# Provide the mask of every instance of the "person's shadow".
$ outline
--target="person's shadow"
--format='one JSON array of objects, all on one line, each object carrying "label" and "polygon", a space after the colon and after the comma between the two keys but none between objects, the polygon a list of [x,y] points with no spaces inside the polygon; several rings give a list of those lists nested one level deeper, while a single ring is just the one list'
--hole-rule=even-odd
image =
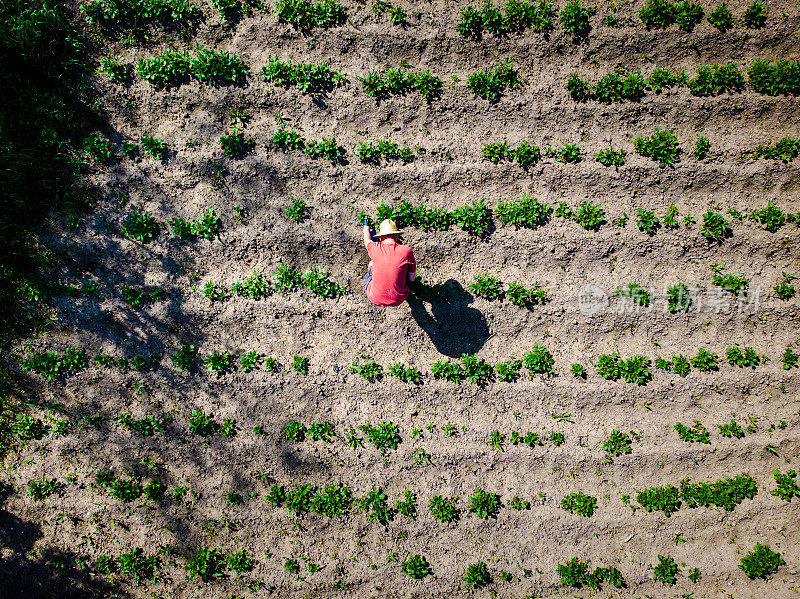
[{"label": "person's shadow", "polygon": [[[412,292],[407,299],[413,317],[423,331],[429,336],[435,347],[441,354],[459,359],[463,354],[473,354],[481,349],[490,335],[488,325],[484,316],[478,309],[467,307],[474,299],[457,280],[450,279],[444,283],[435,285],[418,284],[412,286]],[[424,302],[430,303],[430,314],[426,309]]]}]

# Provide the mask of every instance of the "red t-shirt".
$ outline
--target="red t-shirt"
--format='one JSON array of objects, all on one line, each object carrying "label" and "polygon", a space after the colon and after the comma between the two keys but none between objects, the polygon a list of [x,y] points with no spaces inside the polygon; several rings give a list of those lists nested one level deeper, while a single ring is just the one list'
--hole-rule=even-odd
[{"label": "red t-shirt", "polygon": [[380,306],[397,306],[405,301],[409,292],[407,274],[416,270],[416,266],[412,248],[391,242],[383,243],[374,241],[367,244],[367,251],[373,263],[372,274],[372,279],[367,288],[367,297],[373,303]]}]

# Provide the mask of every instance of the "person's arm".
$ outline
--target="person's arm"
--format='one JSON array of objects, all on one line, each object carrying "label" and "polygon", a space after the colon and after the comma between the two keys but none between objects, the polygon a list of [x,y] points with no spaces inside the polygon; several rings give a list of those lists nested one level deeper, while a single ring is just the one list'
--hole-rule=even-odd
[{"label": "person's arm", "polygon": [[407,268],[407,278],[409,282],[413,282],[416,277],[416,266],[415,259],[412,252],[411,252],[408,263]]},{"label": "person's arm", "polygon": [[365,247],[371,242],[373,241],[371,234],[371,231],[369,225],[365,224],[363,228],[363,238]]}]

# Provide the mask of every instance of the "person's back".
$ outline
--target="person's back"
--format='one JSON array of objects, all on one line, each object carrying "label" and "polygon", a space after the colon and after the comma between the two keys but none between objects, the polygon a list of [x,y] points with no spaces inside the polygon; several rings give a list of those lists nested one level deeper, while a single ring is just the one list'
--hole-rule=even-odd
[{"label": "person's back", "polygon": [[397,236],[399,232],[392,221],[384,221],[379,232],[377,241],[371,240],[367,227],[364,239],[367,251],[371,260],[365,279],[367,296],[371,302],[379,306],[387,307],[400,305],[407,299],[409,292],[408,282],[414,280],[416,267],[412,248],[397,243]]}]

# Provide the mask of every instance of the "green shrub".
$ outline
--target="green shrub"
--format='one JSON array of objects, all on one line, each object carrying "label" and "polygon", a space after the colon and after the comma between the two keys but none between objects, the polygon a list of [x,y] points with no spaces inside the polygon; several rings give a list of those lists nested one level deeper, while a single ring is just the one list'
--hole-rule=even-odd
[{"label": "green shrub", "polygon": [[704,10],[701,5],[691,0],[683,0],[675,4],[675,20],[681,30],[691,32],[697,24],[701,22],[704,16]]},{"label": "green shrub", "polygon": [[429,508],[432,515],[437,521],[448,523],[457,520],[459,516],[459,510],[457,506],[458,498],[453,498],[447,499],[438,494],[433,496],[429,502]]},{"label": "green shrub", "polygon": [[656,132],[650,136],[639,136],[635,138],[634,144],[636,152],[643,156],[651,158],[653,161],[658,162],[660,167],[664,168],[669,164],[675,163],[680,153],[677,138],[671,131],[661,129],[656,126]]},{"label": "green shrub", "polygon": [[554,372],[554,365],[555,361],[549,351],[537,342],[532,349],[524,354],[523,359],[523,364],[531,373],[550,374]]},{"label": "green shrub", "polygon": [[770,492],[771,494],[779,497],[785,501],[790,502],[794,496],[800,497],[800,487],[795,480],[796,476],[796,472],[792,469],[785,475],[778,470],[774,470],[773,473],[777,487],[777,488]]},{"label": "green shrub", "polygon": [[55,479],[49,479],[43,476],[41,478],[28,481],[27,486],[29,496],[35,500],[40,500],[59,491],[64,486]]},{"label": "green shrub", "polygon": [[159,562],[157,556],[145,556],[141,548],[134,548],[129,551],[121,554],[116,558],[116,562],[122,574],[132,577],[138,582],[143,578],[148,578],[158,566]]},{"label": "green shrub", "polygon": [[220,550],[201,547],[188,556],[185,568],[190,574],[190,578],[199,577],[202,581],[207,582],[216,578],[223,576],[225,567],[226,560]]},{"label": "green shrub", "polygon": [[533,304],[541,304],[547,301],[546,293],[541,287],[538,282],[533,284],[530,288],[526,288],[522,284],[515,282],[511,282],[507,290],[506,294],[512,304],[523,307]]},{"label": "green shrub", "polygon": [[304,143],[304,138],[296,131],[288,127],[283,123],[281,123],[273,136],[273,142],[276,146],[284,148],[295,149],[303,147]]},{"label": "green shrub", "polygon": [[212,351],[204,357],[203,362],[209,371],[223,372],[229,369],[233,363],[233,355],[227,351]]},{"label": "green shrub", "polygon": [[733,17],[725,2],[721,2],[707,17],[708,22],[721,31],[725,31],[733,27]]},{"label": "green shrub", "polygon": [[401,571],[408,576],[415,579],[421,579],[432,573],[430,566],[424,557],[414,554],[416,555],[410,555],[401,565]]},{"label": "green shrub", "polygon": [[401,514],[414,519],[416,512],[416,498],[413,492],[406,490],[404,493],[404,499],[396,501],[395,506],[396,510]]},{"label": "green shrub", "polygon": [[182,346],[173,353],[173,361],[176,367],[182,370],[189,371],[197,364],[198,351],[196,346],[189,344],[187,344]]},{"label": "green shrub", "polygon": [[776,142],[774,146],[766,146],[760,145],[753,151],[753,158],[757,158],[762,157],[772,159],[779,159],[785,162],[797,156],[800,149],[800,140],[790,137],[786,137]]},{"label": "green shrub", "polygon": [[501,505],[499,496],[494,493],[487,492],[479,487],[475,487],[473,495],[469,499],[469,504],[467,510],[475,514],[479,517],[485,519],[490,517],[495,518],[498,511]]},{"label": "green shrub", "polygon": [[332,518],[342,515],[350,508],[352,501],[350,490],[341,483],[333,483],[328,485],[311,499],[309,506],[310,511]]},{"label": "green shrub", "polygon": [[83,148],[86,153],[96,161],[104,163],[108,162],[113,158],[114,154],[113,148],[109,140],[103,138],[98,135],[91,135],[84,139]]},{"label": "green shrub", "polygon": [[730,92],[741,91],[746,83],[743,75],[739,70],[736,64],[731,61],[723,65],[714,64],[710,66],[701,66],[697,67],[697,76],[689,81],[689,87],[692,94],[698,96],[711,96],[718,95],[726,91]]},{"label": "green shrub", "polygon": [[486,564],[483,562],[478,562],[468,566],[462,578],[468,588],[479,588],[491,582],[491,577],[489,574]]},{"label": "green shrub", "polygon": [[666,556],[658,555],[659,563],[652,567],[657,580],[665,584],[674,585],[677,581],[677,575],[681,574],[680,568],[671,556]]},{"label": "green shrub", "polygon": [[398,425],[392,422],[384,421],[376,427],[366,424],[358,427],[365,435],[371,444],[382,452],[384,452],[388,449],[396,449],[401,442]]},{"label": "green shrub", "polygon": [[496,211],[497,216],[499,221],[504,224],[513,224],[517,228],[524,227],[529,228],[533,228],[541,226],[547,223],[553,210],[551,206],[538,200],[525,193],[520,198],[506,203],[500,202]]},{"label": "green shrub", "polygon": [[674,4],[668,0],[648,0],[645,6],[639,10],[639,16],[647,29],[662,29],[666,28],[675,21],[676,13],[676,8]]},{"label": "green shrub", "polygon": [[425,99],[430,100],[439,96],[443,85],[441,78],[432,74],[430,70],[420,71],[412,71],[401,68],[391,68],[382,73],[370,70],[366,76],[358,78],[364,90],[369,96],[378,98],[393,95],[402,95],[415,90]]},{"label": "green shrub", "polygon": [[43,375],[49,382],[57,377],[69,374],[85,367],[88,363],[88,357],[84,350],[80,350],[76,347],[69,347],[62,356],[55,352],[38,352],[23,360],[21,365],[24,371],[31,371]]},{"label": "green shrub", "polygon": [[232,553],[227,556],[227,568],[232,571],[237,573],[246,572],[252,570],[255,565],[255,560],[247,555],[246,549],[241,551]]},{"label": "green shrub", "polygon": [[222,135],[220,139],[220,146],[224,155],[230,157],[239,157],[246,153],[248,149],[248,143],[245,139],[243,134],[237,127],[233,127],[230,131],[226,130]]},{"label": "green shrub", "polygon": [[692,304],[692,299],[689,288],[683,283],[678,283],[667,288],[666,298],[668,311],[672,313],[688,311]]},{"label": "green shrub", "polygon": [[780,94],[791,95],[800,94],[800,61],[776,61],[775,65],[762,59],[755,59],[748,69],[749,83],[756,92],[773,96]]},{"label": "green shrub", "polygon": [[729,364],[741,367],[750,367],[755,368],[760,362],[760,358],[753,348],[745,347],[744,352],[737,346],[726,348],[726,357],[728,360]]},{"label": "green shrub", "polygon": [[608,73],[602,77],[594,87],[593,92],[594,98],[601,102],[608,103],[625,100],[638,101],[644,96],[645,88],[647,84],[639,71],[631,72],[624,67],[620,67],[613,72]]},{"label": "green shrub", "polygon": [[597,230],[601,225],[605,223],[605,214],[603,208],[598,204],[596,205],[589,202],[582,202],[572,216],[575,221],[587,230]]},{"label": "green shrub", "polygon": [[677,87],[688,84],[688,80],[684,71],[674,71],[665,68],[657,67],[653,71],[647,80],[647,84],[652,88],[654,92],[659,93],[665,88]]},{"label": "green shrub", "polygon": [[587,379],[587,374],[584,366],[578,363],[573,363],[570,368],[571,373],[575,378],[582,379]]},{"label": "green shrub", "polygon": [[636,224],[639,230],[645,232],[649,235],[654,235],[660,226],[659,220],[653,211],[645,210],[639,207],[637,210]]},{"label": "green shrub", "polygon": [[617,150],[612,147],[602,150],[594,155],[594,159],[605,166],[623,166],[625,162],[626,151],[623,149]]},{"label": "green shrub", "polygon": [[698,348],[698,354],[694,357],[690,359],[691,365],[693,366],[702,372],[707,372],[718,369],[718,357],[716,353],[710,352],[703,348]]},{"label": "green shrub", "polygon": [[721,424],[716,425],[720,432],[721,436],[729,438],[733,437],[736,438],[744,438],[744,432],[741,428],[735,421],[733,418],[729,424]]},{"label": "green shrub", "polygon": [[742,558],[739,568],[751,579],[762,578],[766,579],[770,575],[778,570],[785,562],[779,553],[772,551],[768,545],[757,543],[752,551]]},{"label": "green shrub", "polygon": [[586,101],[592,97],[592,93],[590,84],[581,78],[578,73],[574,72],[569,74],[565,87],[569,92],[573,100],[580,102]]},{"label": "green shrub", "polygon": [[720,214],[716,213],[709,209],[703,216],[703,227],[700,233],[710,241],[715,241],[720,242],[732,235],[732,230],[728,221]]},{"label": "green shrub", "polygon": [[322,0],[315,2],[308,0],[276,0],[275,5],[275,13],[280,21],[290,23],[296,27],[303,29],[311,29],[315,27],[328,28],[345,24],[347,17],[346,9],[339,4],[337,0]]},{"label": "green shrub", "polygon": [[678,488],[672,485],[668,485],[664,487],[654,487],[638,492],[637,497],[637,501],[647,512],[656,511],[662,511],[666,517],[670,517],[681,505]]},{"label": "green shrub", "polygon": [[582,38],[587,36],[591,29],[591,25],[589,22],[589,17],[594,14],[594,8],[584,8],[581,3],[581,0],[569,0],[559,14],[559,21],[566,32],[571,34],[576,38]]},{"label": "green shrub", "polygon": [[488,208],[483,200],[476,200],[471,204],[458,207],[453,213],[453,221],[463,229],[468,232],[474,235],[483,235],[488,232],[492,211]]},{"label": "green shrub", "polygon": [[121,501],[128,502],[137,499],[142,496],[144,490],[141,484],[131,479],[121,478],[110,481],[109,488],[109,492],[112,497]]},{"label": "green shrub", "polygon": [[693,153],[698,160],[702,160],[706,157],[711,145],[710,141],[708,137],[702,135],[698,135]]},{"label": "green shrub", "polygon": [[301,92],[309,94],[320,93],[342,84],[346,81],[346,77],[341,70],[335,71],[325,62],[307,64],[303,63],[294,63],[290,61],[282,62],[276,57],[270,57],[268,64],[263,67],[259,74],[266,80],[285,87],[296,86]]},{"label": "green shrub", "polygon": [[486,69],[470,74],[467,79],[467,87],[474,93],[480,97],[495,103],[502,96],[506,89],[514,89],[526,83],[517,70],[511,66],[510,60],[507,60],[494,67],[487,67]]},{"label": "green shrub", "polygon": [[421,373],[415,367],[406,367],[399,363],[397,363],[390,366],[387,371],[391,375],[396,377],[404,382],[411,382],[419,384],[421,380]]},{"label": "green shrub", "polygon": [[672,364],[673,372],[682,377],[686,377],[690,370],[690,362],[685,356],[681,355],[677,355],[672,357]]},{"label": "green shrub", "polygon": [[449,382],[457,383],[463,381],[466,377],[466,376],[460,364],[450,362],[438,361],[431,366],[431,374],[436,379],[443,379]]},{"label": "green shrub", "polygon": [[782,275],[783,279],[777,284],[773,288],[777,296],[782,300],[788,300],[795,296],[795,285],[790,282],[795,279],[796,275],[783,272]]},{"label": "green shrub", "polygon": [[578,163],[582,161],[581,149],[574,143],[566,142],[563,147],[554,153],[557,161],[564,163]]},{"label": "green shrub", "polygon": [[769,201],[767,206],[761,209],[753,211],[747,219],[760,222],[769,231],[774,233],[782,226],[786,223],[786,215],[781,208]]},{"label": "green shrub", "polygon": [[605,440],[602,449],[612,456],[617,456],[631,453],[631,439],[629,435],[614,429],[610,435]]},{"label": "green shrub", "polygon": [[479,275],[474,275],[474,282],[468,286],[468,290],[476,296],[491,300],[503,298],[504,293],[502,284],[497,277],[492,276],[487,273]]},{"label": "green shrub", "polygon": [[321,141],[313,140],[307,140],[304,153],[312,159],[321,158],[329,160],[335,163],[342,158],[344,151],[338,145],[334,137],[326,138],[323,137]]},{"label": "green shrub", "polygon": [[743,18],[745,25],[749,28],[760,29],[766,24],[766,16],[763,11],[763,4],[758,0],[753,0],[752,4],[749,5],[744,14]]},{"label": "green shrub", "polygon": [[191,65],[191,57],[189,53],[167,49],[160,54],[149,58],[140,59],[136,68],[138,74],[148,83],[159,86],[176,85],[187,80],[192,72]]},{"label": "green shrub", "polygon": [[717,272],[713,275],[712,280],[713,284],[733,293],[739,295],[744,294],[749,286],[749,280],[742,276],[738,276],[731,273],[724,274]]},{"label": "green shrub", "polygon": [[522,366],[522,361],[512,358],[511,360],[499,363],[495,366],[495,372],[498,380],[502,382],[512,382],[517,380],[519,376],[519,372]]},{"label": "green shrub", "polygon": [[164,159],[169,146],[166,142],[150,136],[141,136],[141,146],[144,151],[158,159]]},{"label": "green shrub", "polygon": [[144,243],[155,238],[160,230],[160,225],[153,216],[145,212],[144,213],[134,209],[123,224],[121,228],[122,233],[136,240]]},{"label": "green shrub", "polygon": [[635,282],[627,284],[627,288],[618,287],[614,294],[616,295],[630,298],[635,305],[648,306],[652,298],[652,294]]},{"label": "green shrub", "polygon": [[562,498],[561,504],[561,508],[569,512],[588,517],[592,516],[596,507],[597,502],[596,498],[585,494],[580,491],[576,493],[572,493]]},{"label": "green shrub", "polygon": [[595,364],[597,373],[606,380],[616,381],[622,376],[623,362],[619,355],[620,354],[602,354],[597,357]]},{"label": "green shrub", "polygon": [[676,423],[674,427],[678,434],[679,438],[688,443],[696,442],[710,444],[709,435],[708,431],[699,421],[695,421],[694,425],[690,428],[680,423]]}]

